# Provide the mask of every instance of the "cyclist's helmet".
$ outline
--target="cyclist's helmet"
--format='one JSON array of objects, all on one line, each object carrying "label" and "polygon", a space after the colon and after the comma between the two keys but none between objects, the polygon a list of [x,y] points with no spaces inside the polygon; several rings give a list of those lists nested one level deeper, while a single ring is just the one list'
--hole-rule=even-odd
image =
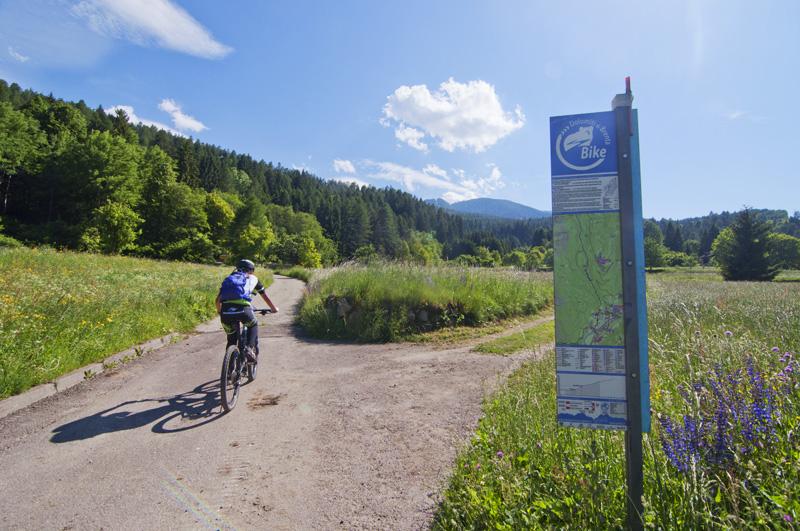
[{"label": "cyclist's helmet", "polygon": [[247,259],[243,259],[238,261],[236,266],[237,270],[241,271],[250,272],[254,272],[255,268],[255,263]]}]

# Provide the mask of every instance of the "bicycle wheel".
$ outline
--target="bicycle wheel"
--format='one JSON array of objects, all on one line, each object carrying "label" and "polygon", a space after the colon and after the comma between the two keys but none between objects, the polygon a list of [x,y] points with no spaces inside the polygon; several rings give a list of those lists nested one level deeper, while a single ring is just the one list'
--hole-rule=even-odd
[{"label": "bicycle wheel", "polygon": [[226,351],[223,361],[220,379],[220,389],[222,409],[226,412],[231,410],[235,407],[238,397],[241,384],[242,369],[241,356],[236,346],[230,346]]}]

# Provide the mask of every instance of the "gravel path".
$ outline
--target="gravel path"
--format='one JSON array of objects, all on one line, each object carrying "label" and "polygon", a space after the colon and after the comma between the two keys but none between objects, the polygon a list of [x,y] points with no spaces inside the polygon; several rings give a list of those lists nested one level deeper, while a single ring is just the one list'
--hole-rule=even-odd
[{"label": "gravel path", "polygon": [[508,358],[474,354],[465,346],[448,350],[412,344],[355,345],[298,339],[292,327],[293,307],[302,295],[303,283],[280,276],[268,291],[283,312],[261,318],[261,363],[257,381],[243,387],[236,410],[221,416],[217,383],[225,336],[215,323],[206,330],[0,420],[1,529],[427,529],[457,452],[475,429],[484,395],[529,354]]}]

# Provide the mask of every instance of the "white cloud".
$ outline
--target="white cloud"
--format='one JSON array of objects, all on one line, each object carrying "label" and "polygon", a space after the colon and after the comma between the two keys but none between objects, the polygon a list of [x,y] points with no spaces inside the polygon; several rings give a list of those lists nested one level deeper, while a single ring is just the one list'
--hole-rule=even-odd
[{"label": "white cloud", "polygon": [[370,184],[362,180],[353,177],[343,176],[339,176],[329,179],[334,181],[346,184],[354,184],[358,186],[370,186]]},{"label": "white cloud", "polygon": [[159,122],[141,118],[136,115],[132,106],[124,105],[115,105],[105,110],[107,114],[114,115],[118,109],[124,110],[130,123],[137,124],[141,124],[145,126],[152,126],[179,136],[187,136],[182,133],[164,124]]},{"label": "white cloud", "polygon": [[405,143],[411,147],[420,151],[427,152],[428,150],[428,145],[420,140],[425,137],[425,133],[412,127],[408,127],[401,123],[395,131],[395,137],[402,142]]},{"label": "white cloud", "polygon": [[448,172],[435,164],[429,164],[424,167],[422,171],[428,174],[438,176],[446,179],[451,180],[450,176],[446,173]]},{"label": "white cloud", "polygon": [[463,170],[454,170],[453,174],[458,178],[456,182],[445,170],[433,164],[427,165],[422,171],[390,162],[380,162],[366,161],[362,164],[373,171],[368,176],[375,179],[399,183],[403,186],[405,190],[413,193],[421,187],[442,191],[441,197],[450,202],[455,202],[487,195],[506,185],[502,180],[502,174],[495,164],[489,164],[490,171],[487,177],[472,177],[468,178]]},{"label": "white cloud", "polygon": [[154,42],[161,47],[204,58],[215,59],[223,57],[233,50],[214,39],[210,32],[181,7],[168,0],[81,0],[72,9],[73,13],[87,20],[89,25],[96,33],[117,38],[124,38],[140,45],[145,45]]},{"label": "white cloud", "polygon": [[333,162],[334,171],[338,173],[344,173],[353,174],[357,171],[351,161],[347,160],[335,159]]},{"label": "white cloud", "polygon": [[457,149],[478,152],[484,151],[506,136],[524,125],[525,117],[518,106],[513,113],[504,111],[492,85],[480,79],[461,84],[451,78],[440,85],[438,92],[431,92],[426,85],[402,86],[396,89],[384,105],[381,123],[386,126],[390,119],[397,124],[394,136],[417,149],[426,150],[428,146],[421,141],[427,135],[434,139],[442,149],[451,152]]},{"label": "white cloud", "polygon": [[748,121],[757,123],[765,121],[766,117],[762,115],[755,114],[749,111],[738,109],[730,111],[722,112],[723,117],[731,121],[747,120]]},{"label": "white cloud", "polygon": [[23,55],[15,50],[12,46],[8,46],[8,52],[11,57],[17,61],[23,63],[27,62],[30,58],[27,56]]},{"label": "white cloud", "polygon": [[195,132],[199,132],[208,129],[203,123],[193,117],[183,113],[181,108],[173,99],[163,99],[158,108],[170,114],[173,123],[175,127],[181,130],[187,130]]}]

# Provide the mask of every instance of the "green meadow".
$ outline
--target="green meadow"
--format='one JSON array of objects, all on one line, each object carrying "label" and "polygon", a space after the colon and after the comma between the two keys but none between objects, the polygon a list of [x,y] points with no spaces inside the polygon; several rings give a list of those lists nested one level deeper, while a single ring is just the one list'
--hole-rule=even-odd
[{"label": "green meadow", "polygon": [[[648,276],[648,307],[651,387],[652,431],[644,437],[645,461],[645,525],[657,529],[792,529],[800,515],[800,369],[795,359],[800,347],[800,284],[789,282],[757,283],[731,283],[681,271]],[[622,433],[560,428],[556,423],[554,354],[551,350],[544,358],[527,363],[484,404],[484,415],[472,440],[461,452],[434,524],[435,529],[619,529],[625,526],[624,450]]]},{"label": "green meadow", "polygon": [[213,301],[222,278],[229,272],[230,268],[99,255],[20,247],[0,249],[0,398],[15,394],[144,341],[170,333],[187,331],[215,314]]}]

